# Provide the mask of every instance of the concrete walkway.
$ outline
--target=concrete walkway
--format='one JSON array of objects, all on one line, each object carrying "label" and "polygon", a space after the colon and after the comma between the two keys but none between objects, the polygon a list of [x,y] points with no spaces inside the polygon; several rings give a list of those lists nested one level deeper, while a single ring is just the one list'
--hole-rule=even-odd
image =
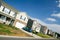
[{"label": "concrete walkway", "polygon": [[22,29],[19,29],[22,31],[34,37],[35,38],[43,38],[39,36],[37,36],[37,35],[26,31]]}]

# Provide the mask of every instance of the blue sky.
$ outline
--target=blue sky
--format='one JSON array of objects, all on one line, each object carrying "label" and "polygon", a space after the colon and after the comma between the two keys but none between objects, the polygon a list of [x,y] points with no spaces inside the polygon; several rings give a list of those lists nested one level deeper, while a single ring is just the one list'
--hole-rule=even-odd
[{"label": "blue sky", "polygon": [[[23,12],[27,12],[28,15],[34,18],[36,18],[40,20],[41,20],[47,24],[51,25],[49,24],[57,25],[58,26],[59,25],[60,26],[60,1],[58,0],[4,0],[4,1],[16,9]],[[60,28],[60,27],[58,27],[59,28]],[[57,27],[56,27],[56,28],[57,28]]]}]

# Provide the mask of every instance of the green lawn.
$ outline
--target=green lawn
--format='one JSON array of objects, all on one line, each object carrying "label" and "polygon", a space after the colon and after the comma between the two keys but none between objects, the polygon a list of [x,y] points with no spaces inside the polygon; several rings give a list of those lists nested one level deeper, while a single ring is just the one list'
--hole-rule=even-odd
[{"label": "green lawn", "polygon": [[45,38],[53,38],[51,36],[40,33],[37,33],[37,35],[42,37]]},{"label": "green lawn", "polygon": [[53,38],[51,36],[43,34],[44,33],[38,33],[35,31],[33,31],[33,33],[43,38]]},{"label": "green lawn", "polygon": [[13,26],[9,25],[1,24],[0,22],[0,35],[4,35],[15,36],[26,37],[33,37],[23,32],[19,29]]},{"label": "green lawn", "polygon": [[3,24],[0,24],[0,34],[10,34],[15,33],[10,31],[14,30],[20,30],[18,28],[11,26]]}]

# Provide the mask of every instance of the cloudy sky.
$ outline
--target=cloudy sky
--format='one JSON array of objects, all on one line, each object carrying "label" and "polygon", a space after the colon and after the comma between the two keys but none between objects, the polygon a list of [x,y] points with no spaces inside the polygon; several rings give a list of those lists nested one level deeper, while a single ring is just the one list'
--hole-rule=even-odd
[{"label": "cloudy sky", "polygon": [[[40,23],[45,24],[51,29],[60,33],[60,0],[4,0],[4,1],[16,9],[23,12],[27,12],[28,15],[34,18],[38,18],[36,19],[40,20]],[[42,20],[42,21],[41,22],[41,20]]]}]

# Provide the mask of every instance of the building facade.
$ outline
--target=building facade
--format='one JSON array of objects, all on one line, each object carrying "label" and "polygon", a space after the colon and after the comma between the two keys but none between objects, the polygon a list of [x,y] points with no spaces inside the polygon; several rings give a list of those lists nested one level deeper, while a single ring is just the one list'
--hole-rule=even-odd
[{"label": "building facade", "polygon": [[15,20],[14,24],[17,28],[21,28],[26,27],[28,21],[28,17],[26,13],[27,12],[18,12],[18,13]]},{"label": "building facade", "polygon": [[35,19],[32,26],[32,30],[37,31],[35,32],[40,32],[41,26],[41,24],[36,20]]},{"label": "building facade", "polygon": [[27,24],[26,28],[27,27],[31,29],[33,24],[33,20],[29,18]]},{"label": "building facade", "polygon": [[9,24],[13,25],[14,21],[18,11],[13,8],[4,2],[2,0],[0,3],[0,23],[3,23],[9,25]]},{"label": "building facade", "polygon": [[18,28],[22,28],[26,26],[28,21],[28,18],[26,12],[20,12],[7,4],[5,2],[1,1],[0,2],[0,23],[3,23],[8,25],[12,25]]},{"label": "building facade", "polygon": [[47,34],[51,36],[58,37],[60,37],[60,34],[58,33],[53,32],[53,31],[48,29],[47,27],[40,24],[39,21],[31,19],[26,13],[27,12],[20,12],[7,4],[4,2],[0,0],[0,23],[4,23],[5,24],[14,26],[20,29],[25,28],[23,27],[28,27],[28,31],[32,30],[38,32],[45,34]]},{"label": "building facade", "polygon": [[47,34],[48,30],[46,26],[41,25],[41,29],[40,32],[44,34]]},{"label": "building facade", "polygon": [[44,32],[42,33],[46,32],[46,27],[42,27],[40,23],[36,20],[30,19],[26,13],[27,12],[20,12],[7,4],[4,2],[0,0],[0,23],[3,23],[8,25],[12,25],[18,28],[22,29],[24,27],[29,27],[31,29],[36,31],[37,32]]}]

